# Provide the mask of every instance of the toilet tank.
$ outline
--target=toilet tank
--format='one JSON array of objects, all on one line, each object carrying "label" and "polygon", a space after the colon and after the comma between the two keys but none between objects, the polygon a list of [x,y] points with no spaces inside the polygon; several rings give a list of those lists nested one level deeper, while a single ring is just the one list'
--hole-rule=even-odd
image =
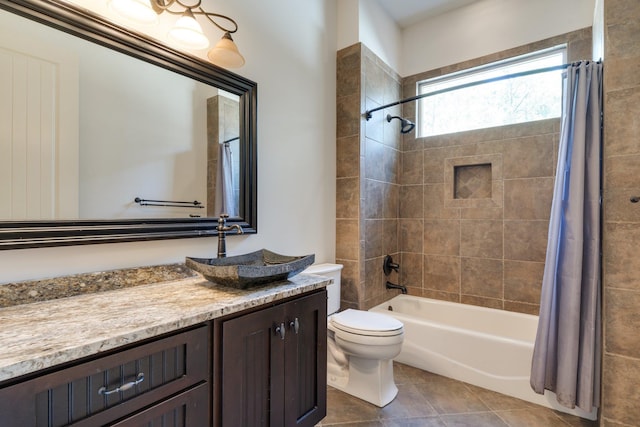
[{"label": "toilet tank", "polygon": [[344,265],[337,264],[326,263],[322,264],[316,264],[309,267],[302,272],[304,273],[318,275],[332,278],[334,282],[326,287],[328,295],[327,306],[327,314],[329,315],[337,312],[340,308],[341,271]]}]

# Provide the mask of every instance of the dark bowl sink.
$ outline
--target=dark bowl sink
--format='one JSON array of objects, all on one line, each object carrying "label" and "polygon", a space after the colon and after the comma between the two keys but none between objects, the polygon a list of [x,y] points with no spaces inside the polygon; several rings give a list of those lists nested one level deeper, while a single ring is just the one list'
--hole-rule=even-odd
[{"label": "dark bowl sink", "polygon": [[220,258],[186,258],[186,266],[200,273],[209,281],[222,285],[240,289],[245,289],[291,278],[301,272],[315,261],[315,255],[297,256],[290,256],[280,255],[270,251],[263,249],[249,254]]}]

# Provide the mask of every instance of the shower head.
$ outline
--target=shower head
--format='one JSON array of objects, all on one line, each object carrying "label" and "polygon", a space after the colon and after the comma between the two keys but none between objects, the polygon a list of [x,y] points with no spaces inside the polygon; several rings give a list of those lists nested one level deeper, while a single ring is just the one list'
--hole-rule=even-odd
[{"label": "shower head", "polygon": [[403,118],[399,116],[391,116],[389,113],[386,118],[387,122],[391,122],[392,119],[399,119],[401,122],[401,128],[400,130],[402,134],[405,134],[410,132],[414,129],[415,125],[414,123],[407,119]]}]

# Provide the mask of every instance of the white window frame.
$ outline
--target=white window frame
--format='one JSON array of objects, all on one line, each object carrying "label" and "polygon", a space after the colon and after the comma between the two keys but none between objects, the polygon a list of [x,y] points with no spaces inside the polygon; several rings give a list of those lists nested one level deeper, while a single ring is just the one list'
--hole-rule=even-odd
[{"label": "white window frame", "polygon": [[[513,57],[483,65],[437,77],[416,82],[416,94],[419,97],[426,93],[445,91],[450,92],[463,88],[471,82],[478,82],[478,85],[482,85],[484,80],[489,80],[495,77],[485,75],[489,72],[513,67],[561,53],[562,57],[561,63],[565,65],[567,54],[567,44],[560,45]],[[417,100],[416,111],[416,132],[421,132],[423,127],[421,123],[422,119],[422,100],[429,97],[425,97]],[[445,132],[428,135],[416,134],[416,137],[427,137],[470,130],[473,129],[462,129],[449,132]],[[505,75],[528,70],[525,69],[506,73]],[[465,79],[460,83],[454,84],[455,81],[459,81]],[[529,68],[533,71],[539,67]],[[424,88],[434,88],[431,90],[424,90]],[[524,122],[513,122],[514,124]],[[472,78],[477,75],[476,79]],[[457,86],[464,86],[460,88]],[[558,116],[560,116],[560,110]]]}]

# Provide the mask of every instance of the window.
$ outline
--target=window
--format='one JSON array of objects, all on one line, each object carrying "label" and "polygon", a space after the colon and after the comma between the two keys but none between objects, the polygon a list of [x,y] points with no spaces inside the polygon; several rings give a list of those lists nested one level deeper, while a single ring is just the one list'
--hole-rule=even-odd
[{"label": "window", "polygon": [[[423,137],[559,117],[561,113],[562,89],[562,70],[557,70],[479,84],[474,86],[449,91],[420,99],[417,105],[418,137]],[[559,66],[565,63],[566,45],[560,46],[436,78],[418,82],[417,93],[421,95],[502,76],[550,67]]]}]

